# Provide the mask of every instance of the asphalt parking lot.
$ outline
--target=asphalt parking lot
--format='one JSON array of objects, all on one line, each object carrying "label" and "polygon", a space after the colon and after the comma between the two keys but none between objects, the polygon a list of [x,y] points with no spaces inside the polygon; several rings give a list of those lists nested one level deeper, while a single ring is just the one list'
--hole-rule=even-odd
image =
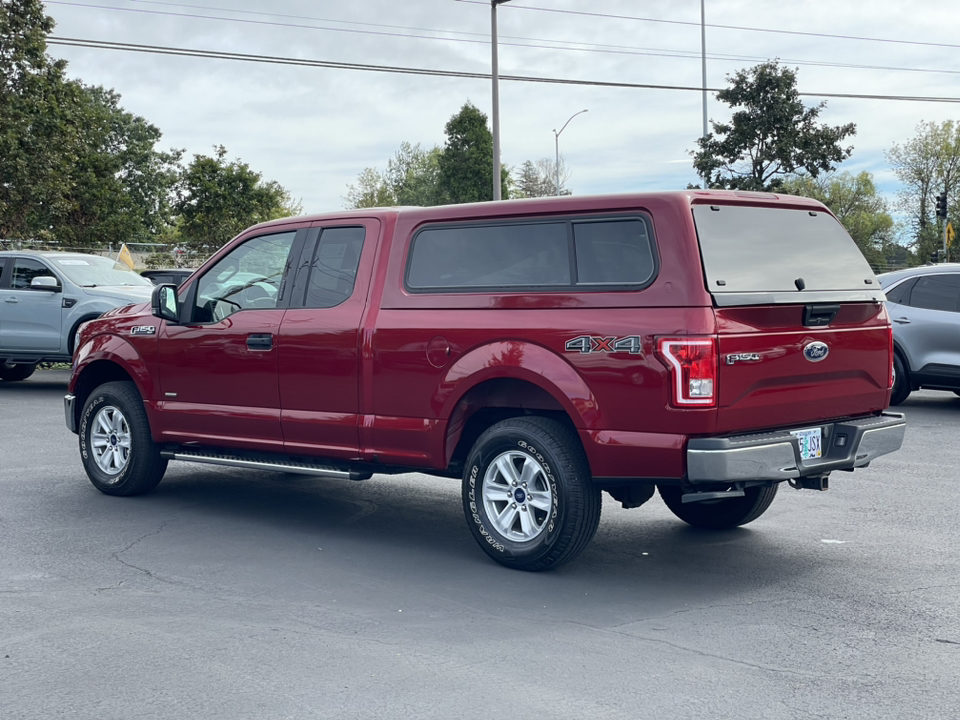
[{"label": "asphalt parking lot", "polygon": [[359,483],[174,463],[155,492],[139,499],[100,495],[87,480],[61,414],[66,372],[40,372],[25,382],[0,384],[0,703],[2,718],[512,718],[621,718],[762,719],[813,718],[956,718],[960,707],[960,546],[957,529],[960,398],[948,393],[915,392],[902,407],[910,420],[904,450],[854,474],[834,473],[828,493],[782,489],[769,512],[748,527],[720,533],[692,529],[675,519],[657,498],[637,510],[624,510],[607,496],[598,536],[579,559],[551,573],[531,574],[507,570],[486,559],[469,534],[460,509],[458,482],[422,476],[378,477]]}]

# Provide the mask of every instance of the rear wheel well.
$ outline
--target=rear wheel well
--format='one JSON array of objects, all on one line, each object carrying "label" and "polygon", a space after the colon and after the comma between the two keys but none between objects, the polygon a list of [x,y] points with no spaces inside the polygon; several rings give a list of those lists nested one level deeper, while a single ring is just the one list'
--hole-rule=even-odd
[{"label": "rear wheel well", "polygon": [[576,433],[576,426],[562,406],[550,393],[527,381],[510,378],[500,378],[481,383],[468,391],[451,414],[447,429],[445,446],[449,470],[455,474],[460,474],[467,456],[476,441],[487,428],[505,419],[532,415],[550,418],[562,423]]}]

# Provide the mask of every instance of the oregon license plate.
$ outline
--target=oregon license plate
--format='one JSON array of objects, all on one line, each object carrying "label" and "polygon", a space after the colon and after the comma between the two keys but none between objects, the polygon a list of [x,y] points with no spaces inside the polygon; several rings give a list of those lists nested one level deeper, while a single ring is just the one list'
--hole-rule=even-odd
[{"label": "oregon license plate", "polygon": [[822,457],[822,443],[821,428],[815,428],[791,431],[792,435],[798,438],[801,455],[801,460],[806,460],[818,458]]}]

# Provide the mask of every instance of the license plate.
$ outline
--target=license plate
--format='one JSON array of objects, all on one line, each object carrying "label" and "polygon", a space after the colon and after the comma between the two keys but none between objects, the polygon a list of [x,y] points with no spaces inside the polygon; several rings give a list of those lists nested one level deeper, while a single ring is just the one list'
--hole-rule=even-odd
[{"label": "license plate", "polygon": [[806,460],[818,458],[822,457],[821,428],[815,428],[791,431],[792,436],[798,437],[802,460]]}]

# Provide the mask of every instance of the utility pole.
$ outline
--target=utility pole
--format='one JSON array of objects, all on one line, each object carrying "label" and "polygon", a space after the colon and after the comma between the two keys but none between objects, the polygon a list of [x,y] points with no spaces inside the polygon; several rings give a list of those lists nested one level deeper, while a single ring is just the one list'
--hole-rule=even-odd
[{"label": "utility pole", "polygon": [[492,57],[492,123],[493,145],[493,199],[497,201],[501,200],[501,176],[500,141],[499,114],[498,61],[497,14],[497,6],[510,0],[491,0],[491,35]]}]

